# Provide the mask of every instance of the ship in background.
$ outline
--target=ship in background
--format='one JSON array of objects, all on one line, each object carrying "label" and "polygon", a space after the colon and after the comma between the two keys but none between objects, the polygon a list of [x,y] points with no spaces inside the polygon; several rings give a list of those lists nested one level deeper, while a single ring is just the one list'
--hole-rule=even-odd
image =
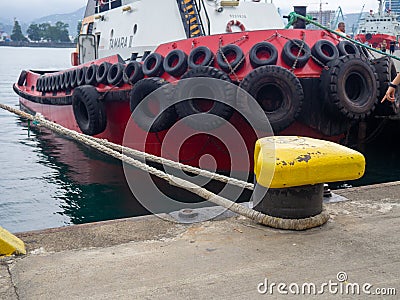
[{"label": "ship in background", "polygon": [[358,29],[358,33],[355,37],[355,39],[363,43],[367,43],[371,46],[375,48],[379,46],[385,39],[388,45],[390,41],[398,41],[400,36],[400,28],[399,15],[391,10],[391,1],[389,1],[387,10],[383,9],[385,6],[382,0],[378,0],[379,4],[378,12],[376,14],[370,9],[370,13],[360,20],[359,28]]}]

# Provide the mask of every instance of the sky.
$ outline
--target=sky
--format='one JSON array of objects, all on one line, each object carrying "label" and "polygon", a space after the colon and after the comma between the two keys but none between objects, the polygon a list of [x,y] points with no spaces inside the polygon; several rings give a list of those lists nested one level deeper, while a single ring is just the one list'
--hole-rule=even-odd
[{"label": "sky", "polygon": [[12,19],[15,17],[20,21],[26,22],[36,18],[38,18],[49,15],[54,14],[71,13],[84,6],[87,4],[87,0],[0,0],[0,17],[4,19]]},{"label": "sky", "polygon": [[[11,19],[15,17],[19,20],[27,22],[33,19],[53,14],[64,13],[70,13],[86,5],[88,0],[1,0],[0,9],[0,18]],[[319,10],[320,5],[320,1],[322,1],[322,6],[323,10],[337,10],[340,5],[344,14],[353,13],[359,13],[364,3],[365,4],[364,11],[377,10],[378,6],[378,0],[314,0],[272,0],[275,5],[281,8],[281,12],[284,13],[291,11],[294,5],[306,5],[308,10]]]}]

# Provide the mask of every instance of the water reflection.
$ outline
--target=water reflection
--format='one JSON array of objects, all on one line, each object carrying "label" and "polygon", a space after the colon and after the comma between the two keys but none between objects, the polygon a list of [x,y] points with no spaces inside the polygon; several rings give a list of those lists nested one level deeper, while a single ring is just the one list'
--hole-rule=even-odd
[{"label": "water reflection", "polygon": [[54,173],[42,178],[58,186],[59,190],[53,197],[60,205],[60,210],[56,213],[68,217],[71,223],[76,224],[141,215],[148,213],[134,198],[126,182],[122,166],[120,162],[93,149],[69,139],[43,129],[32,129],[38,143],[35,151],[40,151],[38,163],[54,171]]},{"label": "water reflection", "polygon": [[366,164],[366,171],[363,177],[357,180],[351,181],[341,182],[330,184],[333,189],[340,188],[362,186],[381,183],[397,181],[400,180],[400,149],[398,145],[398,134],[400,131],[400,122],[397,120],[388,120],[377,135],[373,136],[374,131],[380,124],[381,120],[377,119],[369,124],[369,128],[367,137],[371,137],[370,141],[364,145],[363,149],[358,150],[365,156]]}]

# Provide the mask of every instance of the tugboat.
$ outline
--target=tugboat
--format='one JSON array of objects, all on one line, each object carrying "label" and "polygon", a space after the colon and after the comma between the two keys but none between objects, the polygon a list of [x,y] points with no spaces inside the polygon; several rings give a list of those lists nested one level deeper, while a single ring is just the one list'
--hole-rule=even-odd
[{"label": "tugboat", "polygon": [[[252,96],[268,119],[274,134],[285,135],[299,135],[329,140],[341,143],[353,132],[358,132],[358,124],[372,115],[377,106],[382,106],[381,115],[397,114],[398,108],[387,103],[380,104],[378,100],[393,76],[393,61],[385,58],[374,61],[359,46],[327,30],[306,30],[304,21],[299,20],[289,29],[284,29],[284,23],[272,1],[260,0],[247,1],[241,0],[148,0],[144,1],[124,0],[88,0],[76,51],[71,54],[72,67],[66,70],[42,71],[23,70],[13,88],[20,97],[20,106],[28,112],[41,114],[48,119],[73,130],[122,144],[126,127],[130,123],[130,136],[144,136],[145,145],[132,146],[156,155],[168,154],[169,158],[195,166],[201,165],[200,160],[204,155],[211,154],[215,161],[201,166],[223,173],[230,172],[232,168],[251,173],[252,165],[232,165],[231,160],[235,150],[230,149],[211,133],[221,126],[220,122],[193,121],[189,116],[213,114],[237,128],[247,148],[248,159],[252,162],[256,134],[239,112],[235,102],[227,104],[207,99],[192,99],[168,106],[168,94],[160,105],[167,108],[161,113],[151,113],[140,105],[148,95],[169,83],[177,85],[184,79],[205,78],[228,82]],[[172,126],[181,119],[187,120],[186,127],[200,132],[191,135],[190,142],[175,141],[181,148],[173,154],[163,142]],[[268,132],[269,125],[261,123],[261,130]]]},{"label": "tugboat", "polygon": [[378,0],[379,4],[378,12],[374,13],[370,9],[370,13],[360,20],[359,28],[358,33],[355,37],[355,39],[363,43],[367,43],[376,49],[385,39],[389,46],[390,41],[398,42],[397,41],[400,35],[400,22],[398,21],[399,17],[398,15],[390,10],[390,4],[388,10],[384,11],[383,6],[382,0]]}]

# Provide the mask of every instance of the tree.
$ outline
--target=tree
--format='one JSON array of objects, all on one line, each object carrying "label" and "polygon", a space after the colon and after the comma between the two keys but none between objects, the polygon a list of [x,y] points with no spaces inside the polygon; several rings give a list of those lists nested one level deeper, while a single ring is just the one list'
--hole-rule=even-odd
[{"label": "tree", "polygon": [[60,21],[58,21],[55,25],[56,30],[57,34],[58,41],[63,42],[69,42],[71,41],[69,37],[68,29],[69,25]]},{"label": "tree", "polygon": [[26,37],[22,34],[22,32],[21,27],[19,23],[15,18],[14,22],[14,26],[12,30],[11,39],[14,41],[27,41]]},{"label": "tree", "polygon": [[79,21],[77,25],[77,35],[74,40],[75,44],[76,43],[78,42],[78,38],[80,34],[82,25],[82,21]]},{"label": "tree", "polygon": [[77,29],[76,27],[77,31],[77,35],[79,35],[81,31],[82,23],[82,21],[79,21],[77,25]]},{"label": "tree", "polygon": [[40,41],[40,40],[42,37],[42,33],[38,25],[36,24],[31,24],[27,30],[28,36],[30,40],[36,41]]},{"label": "tree", "polygon": [[[40,33],[40,37],[48,41],[57,42],[70,42],[70,40],[68,30],[69,25],[60,21],[59,21],[54,25],[56,26],[52,26],[48,23],[43,23],[38,25],[37,27]],[[33,24],[29,27],[33,26],[34,28]]]}]

